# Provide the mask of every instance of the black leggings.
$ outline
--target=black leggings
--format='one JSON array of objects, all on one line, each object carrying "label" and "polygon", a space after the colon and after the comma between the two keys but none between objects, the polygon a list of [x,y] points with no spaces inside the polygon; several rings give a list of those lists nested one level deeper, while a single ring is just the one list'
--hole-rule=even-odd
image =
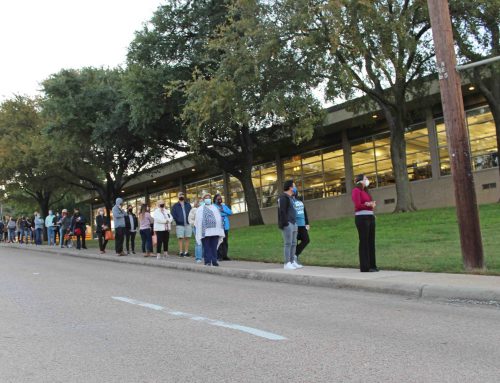
[{"label": "black leggings", "polygon": [[360,272],[366,272],[377,267],[376,265],[375,250],[375,217],[372,215],[357,215],[355,218],[355,223],[358,231],[359,239],[359,250]]},{"label": "black leggings", "polygon": [[308,231],[305,226],[299,226],[298,229],[297,239],[296,256],[298,257],[310,242]]},{"label": "black leggings", "polygon": [[168,248],[169,236],[170,232],[168,231],[156,231],[155,233],[157,237],[157,254],[161,254],[162,252],[162,244],[163,246],[163,251],[168,252]]}]

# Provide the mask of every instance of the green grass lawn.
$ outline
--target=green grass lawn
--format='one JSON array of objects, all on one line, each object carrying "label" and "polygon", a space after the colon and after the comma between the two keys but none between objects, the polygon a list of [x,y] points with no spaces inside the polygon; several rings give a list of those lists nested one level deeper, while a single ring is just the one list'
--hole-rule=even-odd
[{"label": "green grass lawn", "polygon": [[[454,208],[443,208],[400,214],[381,214],[377,216],[376,240],[377,246],[377,262],[379,267],[383,269],[458,273],[463,272],[456,214]],[[342,218],[311,222],[310,232],[311,242],[302,255],[301,262],[308,265],[343,267],[358,267],[357,234],[353,217]],[[282,236],[276,224],[263,226],[232,229],[229,238],[230,258],[242,260],[282,263]],[[488,274],[500,275],[500,204],[480,205],[480,214],[485,260]],[[170,237],[170,253],[177,253],[177,239]],[[137,246],[140,250],[140,237]],[[98,246],[92,242],[91,247]],[[110,249],[115,245],[110,243]]]}]

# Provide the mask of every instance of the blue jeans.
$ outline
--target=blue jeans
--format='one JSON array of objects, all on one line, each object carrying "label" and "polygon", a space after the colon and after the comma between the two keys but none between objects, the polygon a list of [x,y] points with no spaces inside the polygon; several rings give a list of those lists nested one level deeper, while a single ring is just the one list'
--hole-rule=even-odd
[{"label": "blue jeans", "polygon": [[42,245],[42,235],[43,229],[39,228],[35,230],[35,244],[38,245]]},{"label": "blue jeans", "polygon": [[60,247],[63,248],[65,242],[64,239],[65,231],[62,227],[59,229],[60,241]]},{"label": "blue jeans", "polygon": [[217,264],[217,247],[219,240],[219,236],[211,236],[203,238],[202,239],[203,250],[205,261],[205,265],[216,264]]},{"label": "blue jeans", "polygon": [[25,229],[24,234],[26,244],[27,243],[31,240],[31,233],[32,235],[31,229]]},{"label": "blue jeans", "polygon": [[282,229],[283,238],[284,246],[284,264],[289,263],[287,262],[293,263],[296,250],[297,242],[297,237],[298,227],[296,224],[289,222],[287,226]]},{"label": "blue jeans", "polygon": [[50,247],[53,244],[55,244],[54,237],[54,227],[50,226],[47,228],[48,244]]},{"label": "blue jeans", "polygon": [[13,229],[8,229],[9,236],[9,240],[10,242],[14,242],[16,238],[16,230],[15,228]]},{"label": "blue jeans", "polygon": [[[203,256],[203,248],[201,244],[199,246],[195,240],[195,260],[202,260]],[[196,229],[193,225],[193,232],[196,237]]]},{"label": "blue jeans", "polygon": [[142,251],[143,253],[148,252],[153,252],[152,238],[152,234],[151,229],[147,228],[149,229],[141,229],[140,232],[142,243]]}]

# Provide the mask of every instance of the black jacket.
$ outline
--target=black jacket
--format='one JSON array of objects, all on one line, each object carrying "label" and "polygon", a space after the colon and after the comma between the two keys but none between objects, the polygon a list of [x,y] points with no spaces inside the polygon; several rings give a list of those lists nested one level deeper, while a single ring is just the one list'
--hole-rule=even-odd
[{"label": "black jacket", "polygon": [[[86,227],[86,222],[84,217],[82,217],[84,216],[80,214],[77,216],[73,215],[71,222],[71,228],[70,230],[73,234],[76,228],[80,228],[81,232],[84,233],[85,233]],[[77,218],[80,218],[80,221],[77,222]]]},{"label": "black jacket", "polygon": [[291,198],[288,194],[284,193],[278,198],[278,225],[281,230],[290,223],[296,223],[296,212]]},{"label": "black jacket", "polygon": [[108,230],[111,229],[110,218],[107,216],[96,215],[96,233],[102,233],[104,230],[102,228],[103,225],[106,225],[108,228]]},{"label": "black jacket", "polygon": [[130,220],[130,216],[134,217],[133,218],[134,226],[136,231],[140,230],[139,229],[138,224],[138,220],[137,216],[133,213],[128,213],[125,217],[125,228],[129,230],[131,229]]}]

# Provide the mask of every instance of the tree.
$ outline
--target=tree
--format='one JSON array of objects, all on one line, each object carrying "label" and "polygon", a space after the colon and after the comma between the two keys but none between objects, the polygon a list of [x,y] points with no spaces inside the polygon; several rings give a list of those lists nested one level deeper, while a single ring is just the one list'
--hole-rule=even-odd
[{"label": "tree", "polygon": [[44,114],[47,120],[47,131],[52,141],[60,144],[54,146],[57,156],[66,160],[59,165],[65,172],[65,177],[70,184],[90,192],[96,192],[102,200],[109,214],[116,198],[121,195],[121,190],[141,171],[158,163],[165,153],[156,142],[147,140],[144,136],[132,129],[130,106],[126,98],[124,88],[124,72],[120,69],[85,68],[78,70],[63,70],[51,76],[43,82],[43,90],[45,94],[42,105]]},{"label": "tree", "polygon": [[[451,0],[450,5],[453,18],[454,34],[458,47],[458,51],[463,61],[475,62],[484,59],[500,56],[500,0],[477,0],[473,2],[465,0]],[[492,113],[496,125],[497,146],[500,150],[500,62],[472,69],[472,79],[486,99]]]},{"label": "tree", "polygon": [[404,135],[409,123],[407,101],[422,94],[425,88],[419,79],[431,72],[431,60],[434,56],[426,0],[319,0],[312,2],[306,0],[292,1],[285,1],[284,5],[294,42],[305,58],[316,62],[324,68],[319,75],[326,81],[326,94],[328,99],[333,100],[337,97],[348,99],[357,98],[361,92],[368,96],[382,111],[389,127],[391,160],[396,187],[397,197],[395,212],[402,212],[415,210],[409,184],[406,159],[406,145]]},{"label": "tree", "polygon": [[4,101],[0,106],[0,181],[4,186],[7,200],[14,199],[23,206],[29,205],[29,200],[35,201],[38,205],[42,215],[47,216],[50,207],[62,200],[69,190],[69,185],[60,176],[59,163],[55,156],[46,157],[44,151],[47,143],[46,138],[42,133],[43,123],[38,99],[21,96],[15,96],[14,98]]},{"label": "tree", "polygon": [[275,9],[267,1],[235,1],[229,12],[227,22],[221,26],[219,35],[210,42],[209,51],[220,54],[219,66],[208,73],[195,72],[195,78],[185,86],[187,99],[182,116],[187,126],[189,143],[196,152],[216,160],[218,165],[241,182],[247,202],[250,226],[263,223],[252,180],[252,168],[257,153],[268,150],[270,144],[286,137],[293,137],[294,142],[299,143],[312,137],[315,126],[322,124],[323,116],[320,104],[312,95],[313,82],[307,69],[298,62],[296,52],[280,34]]}]

